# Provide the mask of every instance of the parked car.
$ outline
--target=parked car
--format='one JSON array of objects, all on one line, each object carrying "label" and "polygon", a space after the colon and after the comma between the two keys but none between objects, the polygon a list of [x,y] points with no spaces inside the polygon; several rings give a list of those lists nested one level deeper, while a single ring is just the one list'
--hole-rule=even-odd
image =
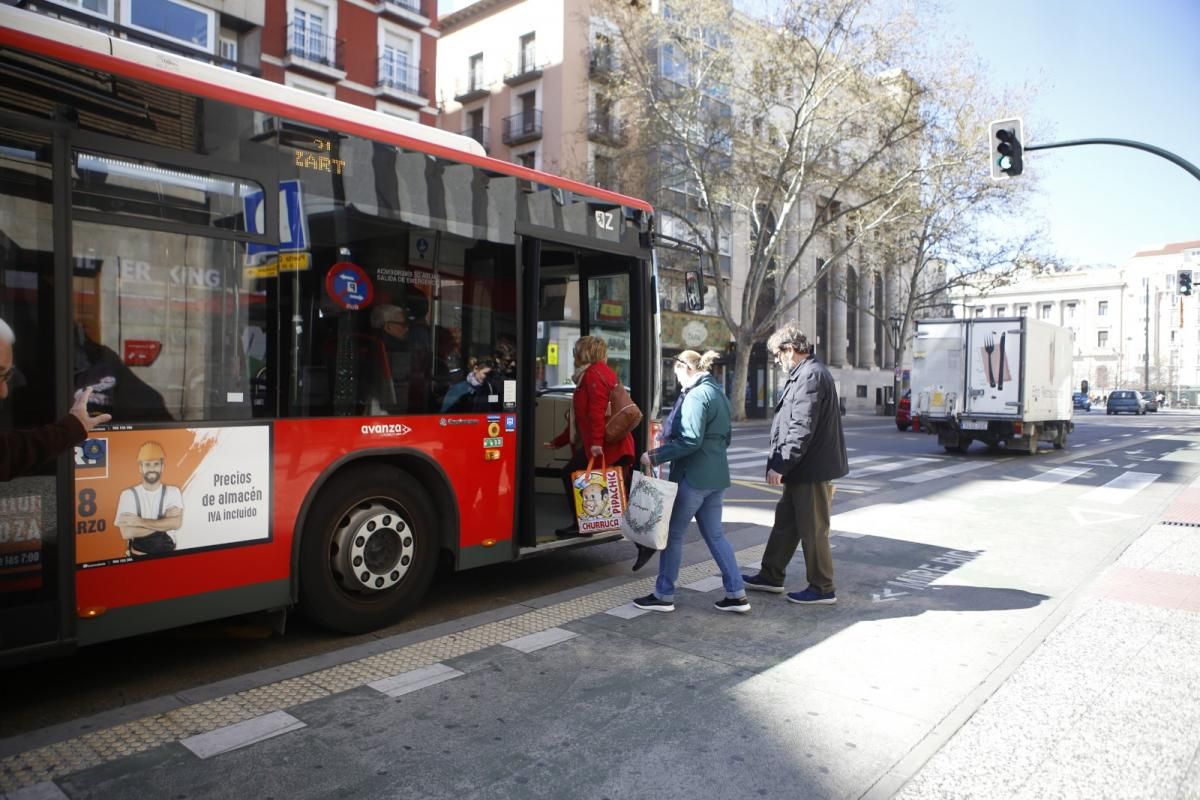
[{"label": "parked car", "polygon": [[1106,414],[1131,413],[1137,415],[1142,415],[1146,414],[1144,402],[1137,392],[1129,390],[1114,390],[1108,394]]},{"label": "parked car", "polygon": [[1073,395],[1073,409],[1081,409],[1090,412],[1091,408],[1091,400],[1084,392],[1075,392]]},{"label": "parked car", "polygon": [[1144,402],[1145,410],[1152,412],[1157,412],[1159,407],[1155,392],[1151,391],[1144,391],[1139,393]]}]

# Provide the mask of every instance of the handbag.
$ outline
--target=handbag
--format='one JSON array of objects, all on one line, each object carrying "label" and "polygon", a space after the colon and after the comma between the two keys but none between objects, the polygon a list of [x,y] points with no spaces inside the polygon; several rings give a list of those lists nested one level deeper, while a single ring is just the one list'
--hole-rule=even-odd
[{"label": "handbag", "polygon": [[625,507],[625,490],[622,469],[618,467],[607,467],[601,458],[600,469],[593,469],[594,459],[590,459],[586,469],[572,473],[572,490],[580,534],[587,535],[620,530],[621,520]]},{"label": "handbag", "polygon": [[620,529],[624,537],[633,543],[657,550],[663,550],[667,543],[670,518],[677,492],[678,485],[670,481],[654,477],[649,469],[633,473],[625,513],[622,518]]}]

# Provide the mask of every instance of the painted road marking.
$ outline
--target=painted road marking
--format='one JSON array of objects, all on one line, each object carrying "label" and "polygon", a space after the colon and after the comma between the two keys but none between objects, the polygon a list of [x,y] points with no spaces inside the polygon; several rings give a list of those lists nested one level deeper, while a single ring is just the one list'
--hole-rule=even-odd
[{"label": "painted road marking", "polygon": [[408,671],[366,684],[372,688],[391,697],[398,697],[466,674],[442,663],[436,663],[425,667]]},{"label": "painted road marking", "polygon": [[868,475],[874,475],[914,467],[923,463],[937,463],[940,459],[928,457],[915,457],[917,458],[902,459],[879,464],[870,465],[857,469],[852,469],[848,477],[852,480],[861,478]]},{"label": "painted road marking", "polygon": [[684,588],[700,592],[710,592],[723,586],[722,576],[711,576],[703,579],[683,586]]},{"label": "painted road marking", "polygon": [[1029,495],[1040,493],[1055,485],[1064,483],[1085,474],[1091,471],[1086,467],[1059,467],[1020,481],[990,487],[996,494]]},{"label": "painted road marking", "polygon": [[1083,502],[1096,502],[1114,505],[1126,502],[1135,494],[1149,486],[1161,476],[1157,473],[1131,472],[1126,472],[1102,486],[1085,493],[1078,499]]},{"label": "painted road marking", "polygon": [[283,711],[276,711],[201,734],[183,739],[179,742],[202,760],[306,727],[304,722]]},{"label": "painted road marking", "polygon": [[989,461],[960,462],[949,466],[924,471],[909,475],[892,478],[893,481],[909,483],[921,483],[932,480],[948,477],[952,477],[958,474],[989,466],[997,462]]},{"label": "painted road marking", "polygon": [[502,645],[525,653],[529,653],[575,638],[578,634],[559,627],[553,627],[542,631],[502,643]]},{"label": "painted road marking", "polygon": [[607,610],[603,613],[623,619],[632,619],[652,612],[648,610],[638,608],[630,602],[620,606]]}]

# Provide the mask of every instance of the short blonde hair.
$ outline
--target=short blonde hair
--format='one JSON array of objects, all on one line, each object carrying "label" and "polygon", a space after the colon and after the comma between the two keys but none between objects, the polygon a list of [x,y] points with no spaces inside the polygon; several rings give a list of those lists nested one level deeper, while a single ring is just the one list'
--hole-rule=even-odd
[{"label": "short blonde hair", "polygon": [[684,350],[676,356],[677,360],[685,364],[695,371],[710,371],[713,364],[720,358],[720,354],[716,351],[710,350],[702,355],[696,351],[692,350]]},{"label": "short blonde hair", "polygon": [[602,338],[597,336],[583,336],[577,341],[574,351],[579,361],[587,364],[607,362],[608,349],[606,341]]}]

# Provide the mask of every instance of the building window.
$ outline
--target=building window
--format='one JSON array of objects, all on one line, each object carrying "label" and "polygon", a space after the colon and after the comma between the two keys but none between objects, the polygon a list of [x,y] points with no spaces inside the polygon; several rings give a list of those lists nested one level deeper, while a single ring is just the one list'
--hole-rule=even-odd
[{"label": "building window", "polygon": [[1050,320],[1053,308],[1053,304],[1042,304],[1041,309],[1040,318],[1044,320]]},{"label": "building window", "polygon": [[856,385],[856,398],[867,398],[867,385]]},{"label": "building window", "polygon": [[600,155],[595,155],[593,162],[593,181],[597,187],[608,189],[616,189],[613,181],[614,175],[613,162],[612,158]]},{"label": "building window", "polygon": [[983,317],[985,311],[984,307],[976,307],[974,310],[974,317]]},{"label": "building window", "polygon": [[1026,317],[1028,312],[1028,305],[1020,305],[1016,307],[1018,316],[1022,317]]},{"label": "building window", "polygon": [[529,152],[518,154],[516,157],[518,163],[523,166],[531,169],[535,169],[535,151],[529,151]]},{"label": "building window", "polygon": [[222,35],[219,39],[219,54],[221,58],[231,63],[223,65],[228,67],[233,68],[238,60],[238,43],[236,38],[232,36]]},{"label": "building window", "polygon": [[522,74],[533,71],[537,68],[536,64],[535,33],[530,32],[520,37],[519,69],[518,74]]},{"label": "building window", "polygon": [[468,91],[477,91],[484,88],[483,65],[483,54],[479,53],[469,57],[468,72]]},{"label": "building window", "polygon": [[993,307],[993,316],[1001,317],[1006,314],[1007,307],[1004,305],[998,305]]},{"label": "building window", "polygon": [[1065,307],[1066,311],[1066,319],[1074,319],[1077,304],[1073,302],[1067,303]]},{"label": "building window", "polygon": [[384,86],[417,95],[421,94],[418,82],[418,70],[414,63],[414,41],[406,37],[386,35],[381,46],[379,82]]},{"label": "building window", "polygon": [[109,20],[113,19],[112,3],[108,0],[51,0],[56,4],[80,10]]},{"label": "building window", "polygon": [[179,0],[127,0],[122,6],[122,22],[129,27],[169,39],[212,54],[215,50],[215,34],[216,15],[213,11]]},{"label": "building window", "polygon": [[326,32],[329,28],[328,21],[328,9],[321,6],[310,5],[305,7],[295,7],[293,14],[291,51],[309,60],[321,63],[328,63],[334,54],[329,52],[330,48]]},{"label": "building window", "polygon": [[1097,331],[1097,347],[1103,348],[1107,346],[1108,342],[1108,331]]},{"label": "building window", "polygon": [[1097,305],[1097,316],[1107,316],[1108,308],[1108,301],[1099,301]]}]

